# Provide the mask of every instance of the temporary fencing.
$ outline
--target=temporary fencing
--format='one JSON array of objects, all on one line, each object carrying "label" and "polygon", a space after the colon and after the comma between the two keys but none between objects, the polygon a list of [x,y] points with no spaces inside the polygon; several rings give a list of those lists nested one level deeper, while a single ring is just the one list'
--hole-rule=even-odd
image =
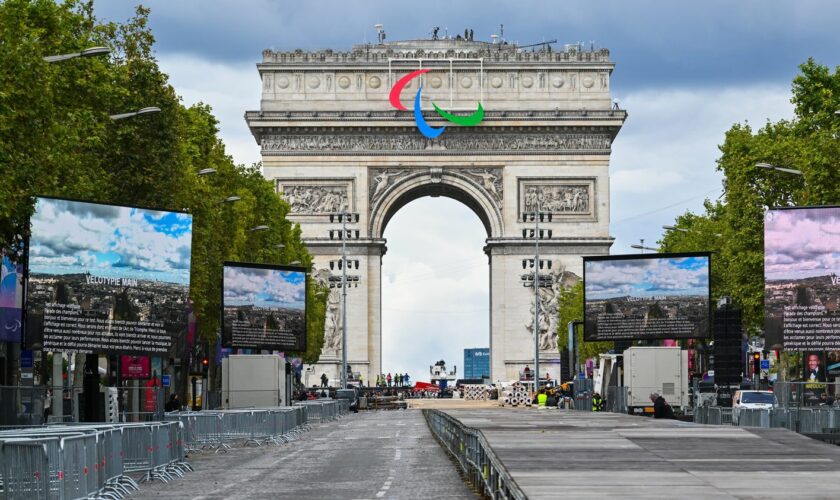
[{"label": "temporary fencing", "polygon": [[458,463],[467,478],[483,495],[492,499],[525,499],[526,497],[491,448],[480,431],[465,426],[460,422],[446,414],[436,410],[423,410],[423,414],[434,436]]},{"label": "temporary fencing", "polygon": [[0,481],[2,498],[51,498],[64,499],[93,497],[122,498],[138,488],[138,484],[127,474],[134,472],[142,475],[141,481],[156,479],[167,481],[192,469],[186,462],[183,444],[184,428],[179,422],[159,422],[147,424],[104,424],[56,425],[15,429],[0,431]]},{"label": "temporary fencing", "polygon": [[165,415],[165,420],[181,422],[185,430],[185,446],[189,452],[211,451],[225,451],[235,445],[248,445],[281,444],[296,440],[300,433],[308,429],[308,423],[333,420],[347,413],[349,407],[340,400],[317,400],[297,403],[292,407],[282,407],[261,409],[221,410],[207,410],[196,412],[170,412]]}]

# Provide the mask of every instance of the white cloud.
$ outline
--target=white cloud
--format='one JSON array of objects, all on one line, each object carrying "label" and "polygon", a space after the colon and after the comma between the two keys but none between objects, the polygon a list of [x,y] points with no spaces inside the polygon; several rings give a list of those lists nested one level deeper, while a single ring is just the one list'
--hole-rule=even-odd
[{"label": "white cloud", "polygon": [[259,54],[255,54],[253,62],[247,63],[217,62],[186,54],[164,54],[159,56],[159,64],[162,70],[170,76],[170,81],[187,106],[202,102],[211,106],[215,117],[219,120],[220,135],[224,142],[227,154],[231,155],[236,163],[249,165],[261,160],[260,149],[250,132],[244,118],[245,110],[259,110],[261,94],[261,84],[256,65]]},{"label": "white cloud", "polygon": [[636,253],[628,247],[644,237],[646,246],[653,245],[661,237],[663,224],[673,223],[675,217],[689,210],[701,212],[704,198],[714,199],[722,192],[720,175],[716,170],[716,161],[720,155],[718,145],[723,143],[725,133],[733,124],[747,122],[757,130],[769,120],[774,121],[794,115],[788,85],[746,85],[742,86],[646,90],[622,96],[620,106],[628,110],[629,118],[614,143],[611,161],[611,234],[617,238],[611,254]]}]

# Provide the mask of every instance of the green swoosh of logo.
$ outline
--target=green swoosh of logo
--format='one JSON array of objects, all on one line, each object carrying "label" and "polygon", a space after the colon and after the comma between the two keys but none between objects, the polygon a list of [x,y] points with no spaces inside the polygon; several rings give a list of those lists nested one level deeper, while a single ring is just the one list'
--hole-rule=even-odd
[{"label": "green swoosh of logo", "polygon": [[478,103],[478,107],[476,111],[470,115],[466,116],[462,116],[454,115],[445,111],[433,103],[433,105],[437,113],[446,120],[461,126],[472,126],[476,125],[482,121],[484,117],[484,110],[480,102]]}]

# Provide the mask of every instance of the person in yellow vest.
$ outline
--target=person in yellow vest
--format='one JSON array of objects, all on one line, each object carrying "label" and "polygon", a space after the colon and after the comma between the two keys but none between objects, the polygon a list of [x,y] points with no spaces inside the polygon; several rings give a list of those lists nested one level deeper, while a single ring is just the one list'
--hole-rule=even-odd
[{"label": "person in yellow vest", "polygon": [[592,412],[603,412],[604,410],[605,403],[600,394],[596,392],[592,398]]},{"label": "person in yellow vest", "polygon": [[541,407],[546,407],[547,395],[545,391],[546,390],[540,390],[540,391],[537,397],[538,406]]}]

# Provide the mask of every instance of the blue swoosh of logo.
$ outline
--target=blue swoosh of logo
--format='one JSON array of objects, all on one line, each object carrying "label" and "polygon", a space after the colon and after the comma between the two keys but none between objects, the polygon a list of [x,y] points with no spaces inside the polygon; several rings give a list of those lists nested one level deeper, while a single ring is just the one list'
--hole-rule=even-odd
[{"label": "blue swoosh of logo", "polygon": [[420,86],[416,94],[414,104],[414,115],[417,127],[422,134],[429,139],[434,139],[444,132],[446,127],[435,128],[428,125],[421,112],[420,105],[422,86]]}]

